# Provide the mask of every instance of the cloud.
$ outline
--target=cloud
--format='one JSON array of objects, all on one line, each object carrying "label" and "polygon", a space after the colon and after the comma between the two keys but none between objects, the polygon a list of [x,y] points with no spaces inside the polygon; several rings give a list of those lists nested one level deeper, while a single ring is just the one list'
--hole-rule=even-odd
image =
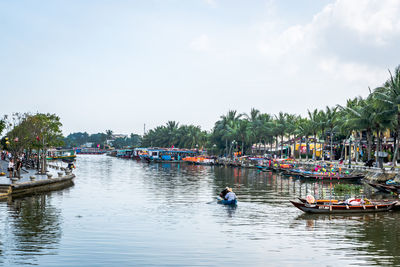
[{"label": "cloud", "polygon": [[214,8],[217,7],[217,4],[215,0],[204,0],[206,4]]},{"label": "cloud", "polygon": [[190,44],[190,48],[195,51],[200,52],[205,52],[210,50],[210,44],[209,37],[205,34],[203,34],[193,39]]},{"label": "cloud", "polygon": [[386,70],[398,64],[397,59],[391,55],[400,44],[400,1],[392,0],[372,0],[352,1],[338,0],[333,3],[329,4],[316,14],[310,22],[305,24],[290,25],[281,31],[272,21],[265,23],[260,32],[263,37],[258,43],[258,50],[268,61],[283,65],[287,63],[294,64],[301,64],[322,72],[333,75],[338,79],[343,79],[349,82],[362,81],[371,81],[384,77],[383,73],[387,74]]}]

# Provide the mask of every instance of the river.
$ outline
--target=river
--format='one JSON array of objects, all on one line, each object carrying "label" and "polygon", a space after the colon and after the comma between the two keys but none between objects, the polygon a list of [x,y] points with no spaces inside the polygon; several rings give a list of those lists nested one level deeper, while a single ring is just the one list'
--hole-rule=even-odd
[{"label": "river", "polygon": [[[306,215],[291,205],[288,200],[318,192],[322,196],[328,197],[332,194],[330,181],[314,183],[257,170],[177,164],[146,164],[134,161],[94,155],[77,157],[75,185],[66,189],[41,195],[17,199],[10,202],[0,202],[0,265],[7,266],[33,265],[48,266],[260,266],[358,266],[385,265],[392,266],[400,264],[399,228],[400,212],[348,216]],[[236,208],[217,204],[214,197],[226,186],[231,186],[240,198]],[[364,186],[362,194],[371,195],[372,189]]]}]

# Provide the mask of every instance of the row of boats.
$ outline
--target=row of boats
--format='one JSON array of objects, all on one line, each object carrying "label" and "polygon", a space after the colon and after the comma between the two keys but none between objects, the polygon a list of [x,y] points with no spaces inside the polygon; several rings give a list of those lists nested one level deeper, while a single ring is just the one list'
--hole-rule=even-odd
[{"label": "row of boats", "polygon": [[312,179],[319,179],[340,180],[355,181],[364,178],[364,174],[354,171],[344,170],[339,166],[335,166],[331,164],[318,165],[312,165],[305,167],[300,165],[296,162],[289,159],[279,159],[277,160],[269,160],[269,162],[262,165],[259,165],[256,167],[262,171],[270,171],[279,172],[284,175]]}]

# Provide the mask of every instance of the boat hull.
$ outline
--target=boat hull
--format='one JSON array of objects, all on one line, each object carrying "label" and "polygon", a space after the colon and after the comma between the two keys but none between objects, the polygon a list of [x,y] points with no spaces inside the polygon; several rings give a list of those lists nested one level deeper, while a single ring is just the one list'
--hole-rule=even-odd
[{"label": "boat hull", "polygon": [[369,213],[389,211],[392,210],[397,202],[391,202],[386,204],[366,205],[355,206],[345,205],[339,205],[321,204],[309,205],[305,203],[300,202],[290,201],[293,205],[304,212],[308,213],[323,214],[336,214],[359,213]]},{"label": "boat hull", "polygon": [[230,201],[223,199],[219,197],[217,197],[217,202],[218,204],[227,205],[237,205],[237,199]]}]

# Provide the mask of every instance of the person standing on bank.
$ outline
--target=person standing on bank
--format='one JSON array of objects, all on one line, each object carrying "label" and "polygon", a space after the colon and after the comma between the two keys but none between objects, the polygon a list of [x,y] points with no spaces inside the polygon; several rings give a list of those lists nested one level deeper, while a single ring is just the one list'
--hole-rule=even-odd
[{"label": "person standing on bank", "polygon": [[22,166],[22,161],[19,159],[17,159],[16,166],[16,177],[21,178],[20,173]]},{"label": "person standing on bank", "polygon": [[13,159],[10,159],[8,166],[9,176],[9,178],[12,178],[13,176],[14,166]]}]

